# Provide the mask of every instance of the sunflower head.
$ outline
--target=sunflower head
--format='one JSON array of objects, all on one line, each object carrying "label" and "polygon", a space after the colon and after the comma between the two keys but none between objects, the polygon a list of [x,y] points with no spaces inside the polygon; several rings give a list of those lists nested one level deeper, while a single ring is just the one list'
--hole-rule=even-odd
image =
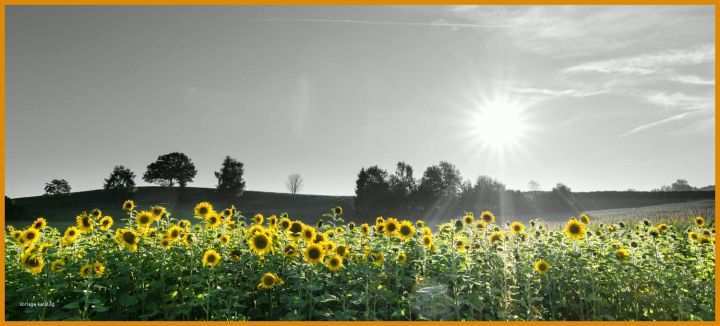
[{"label": "sunflower head", "polygon": [[395,236],[397,233],[399,229],[400,224],[397,219],[391,217],[386,220],[384,224],[385,226],[384,230],[386,235],[389,236]]},{"label": "sunflower head", "polygon": [[471,214],[473,213],[465,213],[467,214],[463,216],[463,223],[467,225],[469,225],[473,223],[474,221],[474,216]]},{"label": "sunflower head", "polygon": [[278,286],[284,284],[283,280],[276,274],[274,273],[267,272],[262,275],[259,282],[257,286],[258,289],[270,289],[276,286]]},{"label": "sunflower head", "polygon": [[263,223],[264,219],[263,215],[258,213],[259,214],[254,215],[253,218],[253,223],[259,225]]},{"label": "sunflower head", "polygon": [[277,225],[278,219],[276,215],[272,215],[267,219],[269,227],[276,227]]},{"label": "sunflower head", "polygon": [[105,216],[101,218],[99,223],[100,225],[100,229],[104,231],[105,231],[109,230],[112,226],[114,222],[112,217],[110,216]]},{"label": "sunflower head", "polygon": [[304,253],[304,257],[306,262],[310,264],[316,264],[322,261],[325,255],[325,252],[323,246],[314,243],[307,246]]},{"label": "sunflower head", "polygon": [[166,214],[166,208],[162,206],[154,206],[152,207],[151,207],[150,211],[152,214],[154,222],[155,221],[157,221],[164,217]]},{"label": "sunflower head", "polygon": [[361,233],[365,236],[369,235],[370,229],[369,225],[367,223],[363,223],[360,227]]},{"label": "sunflower head", "polygon": [[143,228],[146,227],[154,221],[154,217],[152,213],[148,211],[141,211],[135,216],[135,220],[138,226]]},{"label": "sunflower head", "polygon": [[523,233],[525,229],[525,225],[522,223],[518,221],[515,221],[510,224],[510,229],[513,234],[519,234]]},{"label": "sunflower head", "polygon": [[496,219],[494,214],[490,211],[483,211],[481,214],[480,219],[486,223],[486,224],[490,224],[495,222]]},{"label": "sunflower head", "polygon": [[194,214],[195,216],[200,218],[204,218],[209,214],[214,211],[213,206],[208,202],[203,201],[195,205],[194,210]]},{"label": "sunflower head", "polygon": [[616,250],[616,257],[620,260],[627,260],[630,256],[630,251],[627,249],[623,247],[621,247]]},{"label": "sunflower head", "polygon": [[27,245],[35,243],[40,240],[41,234],[39,230],[32,227],[29,228],[22,232],[21,238],[21,242]]},{"label": "sunflower head", "polygon": [[32,223],[31,228],[33,228],[39,230],[41,230],[47,226],[47,222],[46,219],[42,217],[39,217]]},{"label": "sunflower head", "polygon": [[588,224],[590,224],[590,217],[586,214],[584,213],[580,215],[580,222],[587,225]]},{"label": "sunflower head", "polygon": [[489,240],[491,244],[497,244],[501,243],[504,239],[504,233],[501,231],[493,231],[489,236]]},{"label": "sunflower head", "polygon": [[252,252],[256,255],[262,256],[266,254],[271,251],[272,245],[272,238],[265,233],[261,232],[253,235],[248,239],[248,245]]},{"label": "sunflower head", "polygon": [[410,221],[404,220],[400,225],[397,233],[399,238],[403,240],[403,241],[407,241],[411,239],[415,236],[416,231],[414,225]]},{"label": "sunflower head", "polygon": [[382,216],[378,216],[377,218],[376,216],[375,224],[377,225],[384,224],[385,220]]},{"label": "sunflower head", "polygon": [[135,230],[124,228],[116,230],[116,242],[121,246],[125,248],[131,252],[137,251],[138,244],[140,240],[140,236]]},{"label": "sunflower head", "polygon": [[668,226],[667,224],[661,223],[657,225],[656,224],[656,229],[657,227],[658,231],[663,232],[667,231],[669,227]]},{"label": "sunflower head", "polygon": [[26,271],[30,272],[31,274],[36,275],[40,273],[43,269],[45,265],[44,259],[40,254],[36,253],[26,252],[21,255],[21,262]]},{"label": "sunflower head", "polygon": [[304,227],[302,231],[302,235],[303,239],[307,242],[312,242],[316,235],[316,233],[315,229],[311,226],[308,225]]},{"label": "sunflower head", "polygon": [[418,220],[415,222],[415,226],[419,229],[421,229],[425,227],[426,226],[424,221],[422,220]]},{"label": "sunflower head", "polygon": [[286,230],[290,227],[291,223],[291,221],[286,217],[284,217],[280,219],[278,224],[281,230]]},{"label": "sunflower head", "polygon": [[287,244],[283,250],[283,254],[288,257],[296,257],[298,254],[298,250],[296,246],[292,244]]},{"label": "sunflower head", "polygon": [[136,206],[134,201],[132,200],[127,200],[123,203],[122,208],[123,210],[128,212],[133,210]]},{"label": "sunflower head", "polygon": [[58,260],[54,260],[50,265],[50,270],[53,272],[57,273],[63,271],[65,267],[65,261],[62,259],[56,259]]},{"label": "sunflower head", "polygon": [[565,225],[563,232],[569,239],[574,240],[581,240],[585,238],[586,234],[586,225],[578,221],[577,219],[571,218]]},{"label": "sunflower head", "polygon": [[422,239],[422,243],[425,248],[429,248],[433,243],[433,240],[432,235],[424,235]]},{"label": "sunflower head", "polygon": [[397,260],[399,264],[403,265],[407,263],[408,259],[408,257],[406,253],[404,252],[400,252],[398,255]]},{"label": "sunflower head", "polygon": [[337,272],[343,268],[344,267],[343,262],[343,258],[337,255],[334,255],[325,260],[325,265],[329,271],[333,272]]},{"label": "sunflower head", "polygon": [[84,213],[82,214],[77,216],[76,219],[76,225],[80,232],[84,233],[92,231],[94,227],[94,220],[88,215]]},{"label": "sunflower head", "polygon": [[221,260],[221,257],[219,253],[213,249],[209,249],[204,252],[202,259],[202,262],[204,267],[213,268],[219,264]]},{"label": "sunflower head", "polygon": [[550,269],[550,264],[546,261],[542,259],[539,259],[534,262],[533,266],[533,270],[538,273],[540,274],[544,274],[546,272]]},{"label": "sunflower head", "polygon": [[343,208],[339,206],[338,206],[333,209],[333,213],[337,216],[342,216],[343,214]]},{"label": "sunflower head", "polygon": [[705,218],[701,216],[698,216],[694,218],[694,221],[697,226],[704,226],[705,224]]},{"label": "sunflower head", "polygon": [[172,241],[173,241],[177,239],[183,234],[184,230],[184,228],[178,225],[171,224],[167,231],[166,232],[166,236]]}]

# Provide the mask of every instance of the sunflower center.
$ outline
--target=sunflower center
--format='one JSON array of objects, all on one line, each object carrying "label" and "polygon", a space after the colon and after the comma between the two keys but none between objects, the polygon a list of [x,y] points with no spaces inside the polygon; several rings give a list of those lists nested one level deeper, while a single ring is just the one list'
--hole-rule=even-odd
[{"label": "sunflower center", "polygon": [[136,238],[134,234],[131,232],[125,232],[122,237],[125,242],[129,244],[134,244]]},{"label": "sunflower center", "polygon": [[35,234],[33,232],[29,232],[26,237],[31,240],[35,238]]},{"label": "sunflower center", "polygon": [[140,222],[141,224],[145,224],[149,223],[149,217],[146,215],[144,215],[140,217]]},{"label": "sunflower center", "polygon": [[546,271],[547,269],[547,265],[543,263],[540,263],[538,267],[540,271]]},{"label": "sunflower center", "polygon": [[71,236],[75,236],[75,232],[76,231],[72,230],[68,232],[68,235]]},{"label": "sunflower center", "polygon": [[272,276],[268,275],[264,277],[263,278],[263,284],[265,284],[267,286],[273,285],[274,283],[274,278]]},{"label": "sunflower center", "polygon": [[339,265],[339,260],[335,258],[332,258],[330,262],[331,266],[335,267]]},{"label": "sunflower center", "polygon": [[89,218],[86,217],[82,219],[82,223],[84,227],[88,227],[90,226],[90,222]]},{"label": "sunflower center", "polygon": [[34,226],[34,227],[38,229],[42,227],[42,223],[40,222],[36,222]]},{"label": "sunflower center", "polygon": [[406,226],[402,226],[400,229],[400,233],[405,236],[406,236],[410,235],[411,231],[410,227]]},{"label": "sunflower center", "polygon": [[391,223],[387,225],[387,230],[390,232],[394,232],[397,228],[397,226],[393,223]]},{"label": "sunflower center", "polygon": [[179,236],[179,234],[178,230],[173,230],[171,233],[171,237],[175,238]]},{"label": "sunflower center", "polygon": [[254,246],[259,249],[261,250],[266,248],[268,244],[268,239],[263,235],[259,235],[254,238]]},{"label": "sunflower center", "polygon": [[316,248],[310,248],[310,251],[309,249],[308,254],[309,258],[314,259],[318,259],[320,256],[320,251]]},{"label": "sunflower center", "polygon": [[571,224],[569,228],[569,232],[572,234],[578,234],[580,233],[580,229],[579,225],[575,224]]},{"label": "sunflower center", "polygon": [[39,266],[39,262],[37,258],[33,256],[27,260],[27,265],[31,267],[35,267]]},{"label": "sunflower center", "polygon": [[217,260],[216,259],[215,255],[211,255],[213,254],[209,255],[208,255],[207,260],[209,263],[213,263]]},{"label": "sunflower center", "polygon": [[203,206],[199,208],[199,213],[200,215],[204,215],[208,213],[208,208]]},{"label": "sunflower center", "polygon": [[293,222],[290,228],[290,231],[294,233],[300,233],[302,230],[302,225],[299,223],[295,222],[294,224]]}]

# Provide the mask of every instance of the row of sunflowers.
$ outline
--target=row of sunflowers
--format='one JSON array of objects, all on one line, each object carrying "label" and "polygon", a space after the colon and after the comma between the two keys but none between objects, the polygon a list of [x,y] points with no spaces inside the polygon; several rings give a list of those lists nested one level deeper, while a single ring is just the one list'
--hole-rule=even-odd
[{"label": "row of sunflowers", "polygon": [[312,225],[284,214],[246,218],[234,207],[217,210],[208,202],[197,203],[192,219],[175,218],[165,207],[153,206],[143,211],[130,199],[122,204],[125,214],[119,222],[97,209],[77,215],[75,224],[60,232],[41,217],[22,230],[9,226],[6,241],[6,320],[439,320],[701,320],[714,318],[715,233],[711,221],[696,215],[685,221],[633,221],[613,223],[593,223],[587,214],[571,218],[558,229],[536,219],[498,223],[492,212],[471,213],[432,227],[424,222],[378,216],[374,223],[346,223],[341,207],[334,208]]}]

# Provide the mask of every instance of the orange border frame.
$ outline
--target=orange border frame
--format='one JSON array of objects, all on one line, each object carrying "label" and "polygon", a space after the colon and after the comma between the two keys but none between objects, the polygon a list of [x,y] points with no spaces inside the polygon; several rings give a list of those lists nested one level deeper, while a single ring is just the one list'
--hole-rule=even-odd
[{"label": "orange border frame", "polygon": [[[548,5],[713,5],[715,9],[715,39],[720,31],[718,23],[720,16],[717,0],[601,0],[597,1],[589,0],[471,0],[339,0],[212,0],[208,1],[188,0],[26,0],[0,0],[0,150],[3,154],[0,158],[0,191],[5,195],[5,102],[5,7],[13,5],[33,5],[37,6],[50,5],[118,5],[122,6],[137,5],[169,6],[173,5],[196,6],[266,5],[439,5],[462,4]],[[370,321],[345,322],[313,321],[302,322],[272,321],[233,322],[236,324],[279,325],[316,325],[321,324],[344,325],[374,325],[378,324],[403,325],[416,323],[426,325],[446,325],[462,323],[468,325],[491,324],[516,325],[598,325],[606,324],[661,325],[713,325],[720,320],[720,310],[718,289],[720,284],[717,261],[720,256],[716,249],[715,286],[715,321],[641,322],[620,321],[616,322],[596,321],[571,322],[561,321],[526,321],[520,322],[486,321],[458,322],[454,321],[422,322]],[[4,284],[0,288],[0,324],[5,325],[92,325],[96,324],[126,326],[127,324],[142,325],[226,325],[232,323],[223,321],[161,321],[153,322],[131,321],[85,321],[49,322],[5,321],[5,263],[3,254],[0,260],[0,281]],[[0,205],[3,214],[0,220],[0,251],[4,253],[5,208],[3,200]],[[717,145],[720,138],[715,130],[715,185],[720,184],[717,163],[720,156]],[[715,44],[715,79],[720,73],[720,67],[717,63],[717,55],[720,48],[716,39]],[[716,112],[719,103],[716,85],[715,90],[715,106]],[[716,190],[715,201],[715,212],[720,206]],[[717,129],[719,119],[715,115],[715,129]],[[716,241],[720,229],[716,223]]]}]

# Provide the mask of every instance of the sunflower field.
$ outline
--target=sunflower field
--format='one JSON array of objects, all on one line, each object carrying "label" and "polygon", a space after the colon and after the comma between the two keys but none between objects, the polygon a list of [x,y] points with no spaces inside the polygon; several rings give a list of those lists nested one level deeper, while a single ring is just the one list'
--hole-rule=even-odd
[{"label": "sunflower field", "polygon": [[217,210],[208,202],[196,204],[193,218],[181,219],[159,205],[140,210],[131,200],[122,204],[126,215],[115,219],[96,209],[76,216],[76,224],[62,231],[51,227],[43,217],[23,229],[8,227],[5,239],[6,320],[710,320],[714,319],[715,237],[712,220],[697,215],[681,220],[598,223],[586,214],[571,218],[559,227],[552,227],[538,219],[499,224],[491,211],[467,214],[432,228],[423,222],[378,216],[374,223],[356,224],[343,218],[342,207],[332,209],[311,226],[286,214],[245,217],[233,207]]}]

